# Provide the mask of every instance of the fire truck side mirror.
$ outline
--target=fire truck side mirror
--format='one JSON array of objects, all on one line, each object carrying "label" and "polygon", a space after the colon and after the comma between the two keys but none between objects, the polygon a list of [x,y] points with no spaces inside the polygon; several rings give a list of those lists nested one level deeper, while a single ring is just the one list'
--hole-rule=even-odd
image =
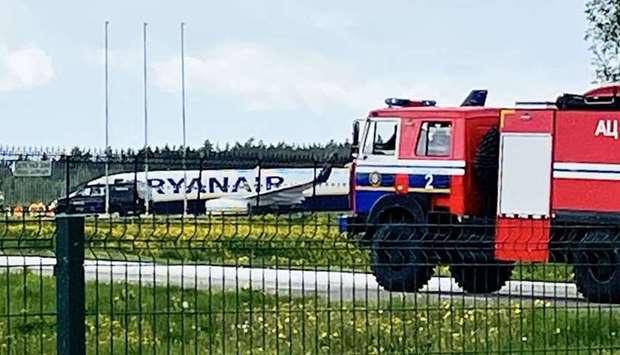
[{"label": "fire truck side mirror", "polygon": [[352,142],[351,147],[351,156],[356,157],[359,147],[359,139],[360,127],[360,123],[357,119],[353,124]]}]

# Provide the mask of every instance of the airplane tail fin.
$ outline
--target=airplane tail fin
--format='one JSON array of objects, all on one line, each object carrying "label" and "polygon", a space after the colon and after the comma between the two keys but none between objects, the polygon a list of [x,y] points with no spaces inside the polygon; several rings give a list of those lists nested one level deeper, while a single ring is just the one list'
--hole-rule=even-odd
[{"label": "airplane tail fin", "polygon": [[474,107],[478,106],[481,107],[485,106],[487,96],[488,92],[487,90],[472,90],[468,96],[466,98],[461,105],[463,107],[471,106]]}]

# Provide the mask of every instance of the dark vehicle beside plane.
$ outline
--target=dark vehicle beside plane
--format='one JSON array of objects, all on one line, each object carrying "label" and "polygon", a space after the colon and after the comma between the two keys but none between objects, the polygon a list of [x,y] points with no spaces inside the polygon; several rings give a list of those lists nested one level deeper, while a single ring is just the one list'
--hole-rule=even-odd
[{"label": "dark vehicle beside plane", "polygon": [[[68,197],[59,198],[51,203],[50,208],[56,213],[81,214],[101,214],[106,212],[106,184],[89,184],[72,193]],[[110,193],[109,204],[109,213],[113,214],[117,214],[121,216],[138,215],[145,212],[146,187],[144,183],[124,182],[118,182],[107,185]]]}]

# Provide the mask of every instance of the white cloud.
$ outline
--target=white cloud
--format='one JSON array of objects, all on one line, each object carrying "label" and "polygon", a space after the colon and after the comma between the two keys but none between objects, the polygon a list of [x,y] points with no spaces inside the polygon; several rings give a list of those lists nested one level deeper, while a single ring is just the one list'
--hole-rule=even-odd
[{"label": "white cloud", "polygon": [[[324,111],[328,108],[335,106],[358,109],[368,108],[368,102],[377,102],[388,92],[406,92],[405,87],[378,79],[369,79],[370,75],[350,64],[344,65],[314,52],[300,51],[291,52],[271,49],[260,45],[237,43],[231,43],[214,47],[198,56],[192,55],[186,57],[186,78],[190,93],[200,93],[234,98],[248,110],[304,109],[315,111]],[[153,67],[156,84],[165,91],[177,93],[180,89],[180,59],[176,57],[155,63]]]},{"label": "white cloud", "polygon": [[42,49],[34,47],[27,47],[11,50],[0,47],[0,91],[10,91],[34,88],[47,84],[54,76],[54,71],[51,57]]}]

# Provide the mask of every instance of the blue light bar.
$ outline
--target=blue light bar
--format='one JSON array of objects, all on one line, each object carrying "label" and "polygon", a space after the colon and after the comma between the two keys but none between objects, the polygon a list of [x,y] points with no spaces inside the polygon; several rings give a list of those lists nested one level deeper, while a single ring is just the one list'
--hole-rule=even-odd
[{"label": "blue light bar", "polygon": [[420,100],[416,101],[407,99],[395,98],[388,98],[385,101],[389,108],[394,107],[428,107],[436,105],[436,101],[432,100]]}]

